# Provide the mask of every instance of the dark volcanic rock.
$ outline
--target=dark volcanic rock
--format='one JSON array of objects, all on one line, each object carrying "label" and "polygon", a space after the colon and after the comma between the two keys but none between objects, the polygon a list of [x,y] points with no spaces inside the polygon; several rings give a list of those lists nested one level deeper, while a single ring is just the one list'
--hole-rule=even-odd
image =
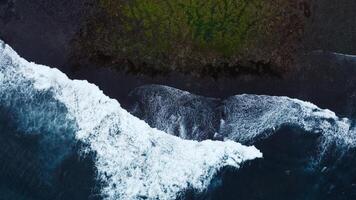
[{"label": "dark volcanic rock", "polygon": [[83,10],[89,1],[85,0],[67,0],[63,1],[51,0],[0,0],[0,38],[18,50],[18,52],[26,58],[44,64],[58,67],[67,65],[70,53],[70,41],[72,40],[73,36],[80,28],[80,21],[85,11]]},{"label": "dark volcanic rock", "polygon": [[323,50],[343,53],[348,54],[356,54],[356,16],[355,12],[356,8],[356,1],[348,0],[315,0],[314,6],[312,9],[312,20],[308,21],[305,31],[304,38],[304,44],[307,49],[312,50]]}]

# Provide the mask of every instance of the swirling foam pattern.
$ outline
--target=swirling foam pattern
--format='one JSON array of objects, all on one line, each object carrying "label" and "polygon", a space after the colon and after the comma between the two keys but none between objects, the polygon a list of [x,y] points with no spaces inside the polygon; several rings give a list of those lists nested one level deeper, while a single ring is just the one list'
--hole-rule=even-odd
[{"label": "swirling foam pattern", "polygon": [[134,115],[144,120],[152,126],[174,135],[189,139],[201,140],[208,139],[228,139],[244,143],[254,143],[256,140],[267,137],[275,132],[283,126],[296,126],[308,132],[322,134],[323,136],[323,146],[332,141],[347,147],[354,147],[356,143],[356,133],[352,125],[352,120],[338,117],[335,113],[327,109],[322,109],[311,103],[299,100],[281,96],[251,95],[245,94],[232,96],[224,100],[204,97],[196,95],[171,87],[159,85],[148,85],[137,88],[130,93],[132,104],[130,110]]}]

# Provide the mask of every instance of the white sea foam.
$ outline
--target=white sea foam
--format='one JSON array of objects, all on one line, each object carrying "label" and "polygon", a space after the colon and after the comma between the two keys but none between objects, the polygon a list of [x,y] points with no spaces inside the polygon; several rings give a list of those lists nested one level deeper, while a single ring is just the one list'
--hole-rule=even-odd
[{"label": "white sea foam", "polygon": [[[56,134],[61,134],[65,139],[69,127],[74,133],[74,138],[87,146],[82,152],[90,151],[95,153],[98,179],[104,183],[101,193],[105,199],[173,199],[186,189],[204,190],[218,170],[225,166],[239,167],[243,161],[263,156],[255,147],[248,147],[232,141],[221,142],[208,140],[201,142],[183,140],[150,127],[144,122],[133,116],[123,109],[117,101],[108,97],[96,86],[85,81],[75,80],[70,80],[66,75],[55,69],[29,62],[17,55],[11,48],[0,41],[0,98],[1,106],[17,112],[19,121],[26,121],[23,125],[23,129],[29,129],[33,132],[40,132],[44,130],[49,134],[55,130]],[[58,121],[58,116],[64,116],[65,120]]]},{"label": "white sea foam", "polygon": [[[171,130],[177,130],[177,124],[181,127],[185,122],[195,123],[194,126],[203,127],[203,133],[211,131],[214,139],[228,139],[240,142],[249,143],[253,143],[257,139],[267,137],[275,132],[283,126],[295,126],[312,133],[321,133],[324,139],[322,145],[332,142],[336,142],[341,145],[352,146],[356,146],[356,135],[350,119],[337,117],[335,113],[327,109],[322,109],[311,103],[299,100],[281,96],[251,95],[245,94],[232,96],[225,100],[213,99],[191,94],[181,90],[165,86],[155,85],[147,85],[136,89],[131,93],[133,104],[131,112],[146,121],[152,126],[171,133]],[[208,138],[205,134],[196,134],[185,136],[187,138],[200,140]],[[184,132],[193,133],[191,124],[186,124]],[[181,135],[182,129],[182,128],[172,134]]]},{"label": "white sea foam", "polygon": [[270,96],[262,95],[248,95],[238,95],[231,97],[224,101],[224,106],[225,126],[222,127],[221,131],[227,138],[239,141],[251,141],[253,138],[261,136],[267,136],[283,126],[293,126],[298,127],[312,133],[321,133],[326,142],[332,141],[344,145],[355,145],[356,137],[353,130],[351,130],[351,121],[346,118],[338,118],[335,113],[327,109],[322,109],[311,103],[287,97]]}]

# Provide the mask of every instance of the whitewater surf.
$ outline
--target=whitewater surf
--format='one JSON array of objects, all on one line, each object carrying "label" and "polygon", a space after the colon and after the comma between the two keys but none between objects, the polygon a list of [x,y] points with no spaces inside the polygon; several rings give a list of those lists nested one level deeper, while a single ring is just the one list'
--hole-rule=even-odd
[{"label": "whitewater surf", "polygon": [[[0,88],[1,128],[7,133],[2,137],[15,137],[10,143],[28,143],[33,149],[18,149],[27,153],[22,157],[11,157],[12,152],[2,152],[2,167],[13,170],[16,160],[23,160],[30,159],[30,167],[23,163],[19,167],[19,171],[25,170],[21,176],[14,176],[18,180],[13,183],[2,183],[4,188],[18,196],[25,195],[24,198],[45,199],[61,198],[63,187],[56,187],[62,181],[55,177],[65,161],[77,153],[79,160],[91,156],[95,170],[95,179],[98,183],[95,188],[91,188],[88,198],[111,199],[176,199],[187,190],[201,192],[205,190],[216,173],[225,166],[238,168],[244,161],[262,157],[261,153],[254,147],[248,147],[232,141],[221,142],[208,140],[200,142],[185,140],[167,134],[151,127],[143,121],[133,116],[123,109],[117,101],[108,97],[96,86],[85,81],[71,80],[59,70],[28,62],[19,56],[7,45],[1,42],[0,57]],[[17,182],[21,182],[34,191],[45,187],[47,192],[38,192],[32,196],[15,186]],[[8,148],[5,142],[4,149]],[[6,171],[1,175],[6,176]],[[27,180],[29,173],[31,177]]]},{"label": "whitewater surf", "polygon": [[248,145],[254,145],[263,152],[264,158],[242,167],[239,171],[227,170],[220,173],[221,180],[217,181],[218,187],[210,191],[210,194],[200,198],[219,199],[270,199],[353,199],[356,195],[356,171],[353,166],[356,162],[356,132],[354,126],[354,119],[350,118],[338,117],[332,110],[322,109],[311,103],[283,96],[276,96],[245,94],[232,96],[225,99],[211,98],[197,95],[171,87],[160,85],[147,85],[134,89],[130,95],[130,112],[148,123],[152,126],[171,134],[184,138],[196,140],[212,139],[217,140],[232,140]]}]

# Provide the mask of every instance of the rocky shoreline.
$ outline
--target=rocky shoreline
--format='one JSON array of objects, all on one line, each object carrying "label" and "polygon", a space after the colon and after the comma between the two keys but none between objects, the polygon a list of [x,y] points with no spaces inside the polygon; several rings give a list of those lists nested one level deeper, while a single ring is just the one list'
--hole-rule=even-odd
[{"label": "rocky shoreline", "polygon": [[[23,0],[8,0],[0,2],[0,14],[0,37],[28,60],[58,68],[72,78],[85,79],[98,85],[110,96],[120,100],[124,105],[128,94],[132,89],[145,84],[163,84],[190,91],[197,94],[221,98],[242,93],[248,93],[289,96],[312,102],[323,108],[327,107],[343,115],[349,115],[353,113],[348,109],[353,103],[352,99],[356,96],[354,87],[355,63],[353,59],[341,54],[332,54],[333,50],[340,53],[353,54],[356,50],[352,48],[352,31],[356,26],[351,24],[353,15],[347,12],[355,6],[352,2],[343,4],[337,2],[338,9],[330,10],[333,0],[323,1],[317,1],[315,7],[311,7],[311,13],[317,13],[311,16],[311,22],[306,25],[306,34],[301,43],[309,48],[308,52],[301,52],[296,54],[294,67],[287,73],[280,74],[271,67],[270,63],[255,61],[247,62],[241,65],[226,67],[220,67],[198,72],[191,71],[165,72],[150,68],[141,68],[145,71],[135,68],[120,67],[124,70],[118,70],[121,65],[119,61],[112,63],[110,59],[97,62],[87,58],[80,59],[74,56],[72,45],[73,39],[81,29],[86,16],[91,14],[84,8],[93,6],[96,1],[90,0],[76,1],[72,0],[64,1],[53,1],[35,0],[30,2]],[[316,37],[326,39],[319,40],[318,44],[309,42]],[[322,19],[327,19],[327,25],[321,30]],[[106,61],[110,61],[111,65],[103,67]],[[347,33],[339,34],[339,38],[334,36],[344,31],[342,26]],[[328,51],[312,51],[320,48]],[[333,24],[341,29],[333,29]],[[346,41],[337,46],[340,40]],[[339,23],[349,17],[350,20]],[[331,18],[324,18],[328,14]],[[340,17],[333,17],[339,13]]]}]

